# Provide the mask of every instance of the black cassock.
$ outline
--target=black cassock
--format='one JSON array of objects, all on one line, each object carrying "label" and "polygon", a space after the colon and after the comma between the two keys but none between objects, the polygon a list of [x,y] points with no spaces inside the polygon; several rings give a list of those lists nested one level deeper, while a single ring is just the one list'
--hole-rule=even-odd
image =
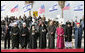
[{"label": "black cassock", "polygon": [[46,48],[46,38],[47,30],[46,25],[42,26],[40,24],[39,31],[40,32],[39,39],[39,48]]},{"label": "black cassock", "polygon": [[13,27],[11,33],[12,31],[12,49],[14,49],[14,47],[20,48],[19,47],[19,35],[20,31],[18,27]]},{"label": "black cassock", "polygon": [[34,49],[38,48],[37,47],[37,30],[36,29],[34,30],[31,29],[30,33],[30,37],[29,48]]},{"label": "black cassock", "polygon": [[72,26],[68,27],[67,25],[65,28],[65,41],[67,42],[71,42],[72,40]]},{"label": "black cassock", "polygon": [[[51,48],[55,48],[55,32],[56,28],[53,24],[53,26],[48,26],[47,31],[48,29],[48,48],[53,49]],[[53,34],[50,33],[53,32]]]},{"label": "black cassock", "polygon": [[21,30],[20,39],[20,43],[22,48],[26,47],[24,48],[26,48],[27,44],[27,39],[29,38],[28,35],[29,34],[28,29],[27,27],[23,27]]}]

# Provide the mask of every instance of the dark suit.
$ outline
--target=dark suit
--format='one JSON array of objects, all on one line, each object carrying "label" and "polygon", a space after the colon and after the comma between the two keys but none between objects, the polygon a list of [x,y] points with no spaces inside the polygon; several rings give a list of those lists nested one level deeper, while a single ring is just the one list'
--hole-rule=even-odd
[{"label": "dark suit", "polygon": [[10,27],[8,25],[8,30],[5,26],[3,30],[4,32],[4,37],[5,35],[4,40],[4,47],[6,50],[7,40],[8,42],[8,48],[10,48]]}]

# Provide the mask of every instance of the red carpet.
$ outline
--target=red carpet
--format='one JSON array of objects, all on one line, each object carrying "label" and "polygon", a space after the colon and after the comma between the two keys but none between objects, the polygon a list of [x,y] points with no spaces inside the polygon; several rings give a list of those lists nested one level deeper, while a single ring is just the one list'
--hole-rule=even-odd
[{"label": "red carpet", "polygon": [[1,52],[84,52],[84,49],[2,49]]}]

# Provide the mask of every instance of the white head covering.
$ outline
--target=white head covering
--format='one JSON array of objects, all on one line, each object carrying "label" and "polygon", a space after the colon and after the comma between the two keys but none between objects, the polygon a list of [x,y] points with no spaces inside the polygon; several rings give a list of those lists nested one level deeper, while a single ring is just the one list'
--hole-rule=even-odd
[{"label": "white head covering", "polygon": [[14,24],[17,24],[15,21]]},{"label": "white head covering", "polygon": [[23,23],[23,25],[26,25],[26,23]]},{"label": "white head covering", "polygon": [[13,26],[18,23],[14,22],[13,25]]}]

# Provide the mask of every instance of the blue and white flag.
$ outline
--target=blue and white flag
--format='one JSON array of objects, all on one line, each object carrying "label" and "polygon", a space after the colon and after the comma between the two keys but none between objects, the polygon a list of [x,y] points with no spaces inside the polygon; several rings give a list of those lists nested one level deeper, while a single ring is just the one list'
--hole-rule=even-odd
[{"label": "blue and white flag", "polygon": [[25,11],[24,12],[30,11],[32,9],[32,5],[31,7],[32,4],[29,4],[23,7],[23,8]]},{"label": "blue and white flag", "polygon": [[49,7],[49,12],[51,12],[57,10],[58,10],[57,4],[53,5],[50,9]]},{"label": "blue and white flag", "polygon": [[1,7],[1,11],[2,11],[6,10],[4,9],[5,5],[2,5]]},{"label": "blue and white flag", "polygon": [[65,7],[64,6],[63,10],[69,10],[70,8],[70,3],[67,3]]},{"label": "blue and white flag", "polygon": [[81,4],[79,5],[75,7],[74,6],[74,11],[82,11],[83,9],[82,10],[83,4]]}]

